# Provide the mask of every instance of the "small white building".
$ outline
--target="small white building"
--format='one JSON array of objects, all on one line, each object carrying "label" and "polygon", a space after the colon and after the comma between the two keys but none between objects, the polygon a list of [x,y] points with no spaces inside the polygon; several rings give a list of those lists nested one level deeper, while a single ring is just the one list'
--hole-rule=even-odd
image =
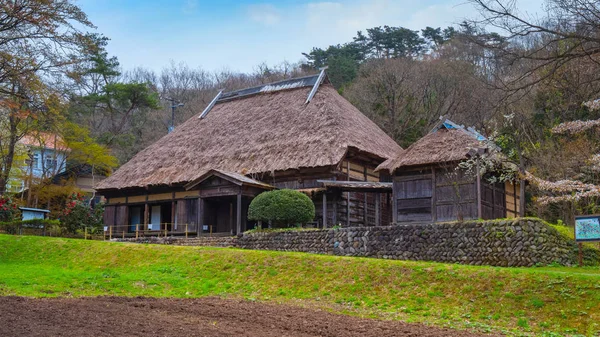
[{"label": "small white building", "polygon": [[19,209],[21,210],[22,214],[22,220],[24,221],[28,220],[41,219],[45,219],[48,213],[50,213],[50,210],[33,208],[20,207]]}]

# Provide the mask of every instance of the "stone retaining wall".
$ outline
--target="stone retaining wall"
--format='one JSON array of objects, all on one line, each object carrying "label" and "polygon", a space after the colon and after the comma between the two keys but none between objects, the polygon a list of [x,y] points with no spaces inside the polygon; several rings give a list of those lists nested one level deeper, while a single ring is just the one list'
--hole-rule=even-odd
[{"label": "stone retaining wall", "polygon": [[[572,265],[577,263],[577,246],[575,242],[562,236],[553,228],[536,219],[520,219],[513,220],[475,221],[431,224],[425,225],[409,224],[380,227],[362,227],[318,230],[249,232],[235,238],[150,239],[141,242],[205,246],[228,246],[247,249],[290,251],[347,256],[362,256],[389,259],[412,260],[421,260],[478,265],[509,266],[532,266],[538,264],[545,265],[555,263],[563,265]],[[600,253],[594,249],[585,249],[586,264],[597,264],[600,259]]]}]

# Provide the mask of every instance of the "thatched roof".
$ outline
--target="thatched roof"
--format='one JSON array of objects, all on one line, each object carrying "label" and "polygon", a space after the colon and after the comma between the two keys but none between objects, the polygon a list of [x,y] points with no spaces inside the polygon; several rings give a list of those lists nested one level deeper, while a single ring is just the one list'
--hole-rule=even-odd
[{"label": "thatched roof", "polygon": [[[307,85],[299,86],[287,85],[278,90],[254,90],[255,94],[245,95],[236,99],[235,95],[225,94],[226,99],[217,102],[204,118],[192,117],[173,131],[142,151],[97,186],[98,190],[116,189],[189,183],[212,169],[248,174],[294,169],[338,165],[349,148],[354,148],[384,160],[391,157],[401,149],[391,138],[346,100],[328,83],[323,83],[310,103],[306,104],[307,96],[313,86]],[[307,83],[315,82],[302,80]],[[271,84],[271,88],[278,86]]]},{"label": "thatched roof", "polygon": [[428,134],[413,144],[394,158],[389,159],[380,165],[376,170],[388,170],[391,174],[397,169],[403,167],[417,166],[442,163],[455,162],[467,159],[470,151],[474,149],[489,148],[489,144],[485,141],[478,140],[476,136],[470,132],[461,128],[455,129],[440,128],[440,129]]}]

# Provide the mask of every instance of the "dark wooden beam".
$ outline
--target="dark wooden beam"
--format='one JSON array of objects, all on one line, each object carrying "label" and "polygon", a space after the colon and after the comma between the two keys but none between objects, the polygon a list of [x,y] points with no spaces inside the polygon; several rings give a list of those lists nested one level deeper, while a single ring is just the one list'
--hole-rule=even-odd
[{"label": "dark wooden beam", "polygon": [[146,203],[143,205],[145,206],[144,211],[144,229],[146,229],[149,222],[149,205],[150,204]]},{"label": "dark wooden beam", "polygon": [[397,177],[394,177],[393,190],[391,201],[392,203],[392,221],[395,225],[396,224],[398,220],[398,194],[399,196]]},{"label": "dark wooden beam", "polygon": [[477,191],[477,218],[480,219],[482,218],[482,202],[481,187],[482,189],[481,181],[481,177],[479,167],[479,160],[477,160],[476,163],[476,173],[477,179],[476,183]]},{"label": "dark wooden beam", "polygon": [[380,226],[381,222],[380,216],[381,198],[381,193],[376,193],[375,196],[375,226]]},{"label": "dark wooden beam", "polygon": [[196,227],[197,229],[197,236],[200,237],[203,229],[204,217],[204,213],[205,203],[203,198],[198,198],[198,202],[197,223]]},{"label": "dark wooden beam", "polygon": [[171,203],[171,230],[173,231],[175,228],[174,229],[175,223],[176,205],[176,202],[173,200]]},{"label": "dark wooden beam", "polygon": [[338,196],[338,192],[334,192],[333,201],[333,226],[335,226],[338,224],[337,220]]},{"label": "dark wooden beam", "polygon": [[437,222],[437,202],[436,193],[437,187],[436,172],[435,168],[432,168],[432,196],[431,200],[432,220],[433,222]]},{"label": "dark wooden beam", "polygon": [[520,184],[519,203],[519,217],[524,217],[525,215],[525,180],[520,180]]},{"label": "dark wooden beam", "polygon": [[[347,200],[346,205],[347,223],[347,227],[350,227],[350,192],[347,192],[346,199]],[[350,181],[350,161],[348,160],[346,161],[347,165],[347,181]]]},{"label": "dark wooden beam", "polygon": [[327,228],[327,196],[326,192],[323,192],[322,198],[323,206],[322,204],[322,209],[323,215],[322,213],[323,228]]},{"label": "dark wooden beam", "polygon": [[236,211],[237,215],[236,228],[236,233],[237,235],[241,234],[242,213],[242,197],[241,188],[240,191],[237,196],[237,207]]}]

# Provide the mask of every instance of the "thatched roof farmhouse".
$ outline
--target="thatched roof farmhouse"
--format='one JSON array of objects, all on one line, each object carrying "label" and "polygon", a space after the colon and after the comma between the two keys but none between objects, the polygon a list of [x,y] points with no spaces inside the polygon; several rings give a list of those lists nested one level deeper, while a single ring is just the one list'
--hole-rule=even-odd
[{"label": "thatched roof farmhouse", "polygon": [[374,203],[363,194],[335,191],[326,192],[319,180],[380,181],[380,176],[374,169],[384,161],[398,154],[402,149],[376,125],[336,92],[323,71],[317,75],[293,79],[218,95],[205,111],[201,111],[152,145],[140,152],[97,186],[97,190],[108,198],[104,221],[116,231],[132,232],[134,229],[180,231],[185,223],[188,231],[240,232],[251,226],[245,219],[248,204],[253,197],[269,186],[273,188],[292,188],[306,191],[314,197],[318,194],[330,194],[329,207],[325,219],[350,225],[373,223]]}]

